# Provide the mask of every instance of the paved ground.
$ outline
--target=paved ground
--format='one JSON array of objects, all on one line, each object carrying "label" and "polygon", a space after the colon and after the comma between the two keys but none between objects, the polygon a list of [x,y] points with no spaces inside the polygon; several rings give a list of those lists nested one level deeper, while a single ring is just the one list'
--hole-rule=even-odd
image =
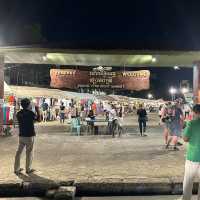
[{"label": "paved ground", "polygon": [[[176,200],[180,199],[180,196],[151,196],[143,197],[138,196],[134,197],[97,197],[99,198],[91,197],[89,198],[85,197],[78,199],[77,197],[77,200]],[[45,200],[42,198],[38,198],[35,197],[31,198],[0,198],[0,200]],[[195,197],[192,198],[195,199]]]},{"label": "paved ground", "polygon": [[[148,137],[139,137],[137,128],[133,128],[133,132],[125,135],[121,138],[114,138],[114,139],[107,135],[95,136],[84,136],[80,137],[76,136],[70,136],[64,132],[55,132],[47,130],[43,126],[43,132],[38,134],[35,146],[34,168],[38,170],[34,176],[30,177],[26,175],[19,178],[26,180],[33,180],[37,179],[42,180],[63,180],[70,179],[81,180],[85,179],[90,180],[117,179],[121,180],[139,178],[167,178],[178,177],[182,178],[184,170],[184,147],[178,152],[169,151],[164,149],[163,142],[162,129],[158,127],[153,127],[148,129]],[[17,134],[11,137],[0,137],[0,156],[1,160],[0,169],[0,182],[10,181],[15,182],[21,180],[13,174],[13,167],[14,157],[17,146]],[[24,166],[24,158],[21,165]]]},{"label": "paved ground", "polygon": [[[81,200],[178,200],[182,198],[179,196],[149,196],[143,197],[145,196],[141,197],[143,196],[137,196],[135,197],[104,197],[94,198],[96,197],[92,198],[93,197],[89,198],[81,198]],[[193,199],[195,199],[194,197]]]}]

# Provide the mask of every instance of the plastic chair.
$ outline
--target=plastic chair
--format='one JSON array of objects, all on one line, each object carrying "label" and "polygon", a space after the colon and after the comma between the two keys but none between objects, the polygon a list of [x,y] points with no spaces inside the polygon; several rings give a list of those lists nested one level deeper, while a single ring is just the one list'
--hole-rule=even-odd
[{"label": "plastic chair", "polygon": [[80,124],[80,119],[78,118],[72,118],[71,121],[71,134],[73,131],[73,129],[76,129],[77,135],[80,136],[81,125]]}]

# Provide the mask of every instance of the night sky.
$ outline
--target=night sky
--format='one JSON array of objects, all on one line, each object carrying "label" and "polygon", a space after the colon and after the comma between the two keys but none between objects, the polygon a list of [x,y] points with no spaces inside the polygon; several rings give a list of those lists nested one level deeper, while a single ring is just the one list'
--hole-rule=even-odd
[{"label": "night sky", "polygon": [[[176,50],[191,50],[200,49],[200,2],[190,0],[142,0],[122,1],[112,0],[102,1],[72,0],[0,0],[0,45],[15,45],[36,44],[56,44],[65,46],[67,48],[113,49],[133,49]],[[162,81],[162,74],[171,78],[169,84],[177,84],[177,76],[172,69],[165,72],[161,69],[153,71],[157,77],[154,81]],[[181,75],[184,79],[188,72],[187,70],[182,70]],[[192,70],[186,78],[192,79]],[[168,87],[167,80],[163,87]]]},{"label": "night sky", "polygon": [[134,49],[138,48],[151,49],[200,49],[200,22],[199,24],[200,14],[199,9],[200,5],[200,1],[176,0],[146,0],[118,1],[110,0],[108,1],[66,0],[0,0],[0,22],[1,42],[6,44],[10,43],[23,44],[23,37],[26,33],[21,30],[28,25],[40,24],[43,37],[50,43],[64,43],[73,47],[94,48],[129,48]]}]

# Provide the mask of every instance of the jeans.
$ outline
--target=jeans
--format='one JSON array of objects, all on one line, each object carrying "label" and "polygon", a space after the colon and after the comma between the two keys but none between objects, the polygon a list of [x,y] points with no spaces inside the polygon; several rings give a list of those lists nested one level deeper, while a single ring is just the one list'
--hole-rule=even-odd
[{"label": "jeans", "polygon": [[146,132],[146,120],[144,119],[140,119],[138,120],[139,124],[140,133],[141,135]]},{"label": "jeans", "polygon": [[[191,200],[192,198],[193,182],[195,177],[200,177],[200,163],[198,162],[194,162],[187,160],[186,159],[185,168],[185,172],[183,184],[183,198],[181,199],[186,200]],[[198,192],[198,198],[196,199],[200,200],[200,187],[199,185]]]},{"label": "jeans", "polygon": [[114,138],[115,134],[115,133],[118,127],[118,122],[116,118],[115,120],[114,120],[111,122],[109,122],[109,131]]}]

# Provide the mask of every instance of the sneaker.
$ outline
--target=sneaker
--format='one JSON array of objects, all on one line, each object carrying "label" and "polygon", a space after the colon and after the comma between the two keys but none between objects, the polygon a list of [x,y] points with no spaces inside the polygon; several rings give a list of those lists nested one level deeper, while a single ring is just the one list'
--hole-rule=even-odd
[{"label": "sneaker", "polygon": [[179,147],[178,149],[175,145],[175,148],[174,146],[172,150],[175,151],[179,151]]},{"label": "sneaker", "polygon": [[35,172],[37,170],[33,169],[31,169],[25,172],[28,174],[30,174]]},{"label": "sneaker", "polygon": [[182,146],[183,144],[179,142],[177,142],[178,147],[179,146]]},{"label": "sneaker", "polygon": [[13,172],[17,175],[21,174],[24,169],[22,168],[21,168],[18,170]]}]

